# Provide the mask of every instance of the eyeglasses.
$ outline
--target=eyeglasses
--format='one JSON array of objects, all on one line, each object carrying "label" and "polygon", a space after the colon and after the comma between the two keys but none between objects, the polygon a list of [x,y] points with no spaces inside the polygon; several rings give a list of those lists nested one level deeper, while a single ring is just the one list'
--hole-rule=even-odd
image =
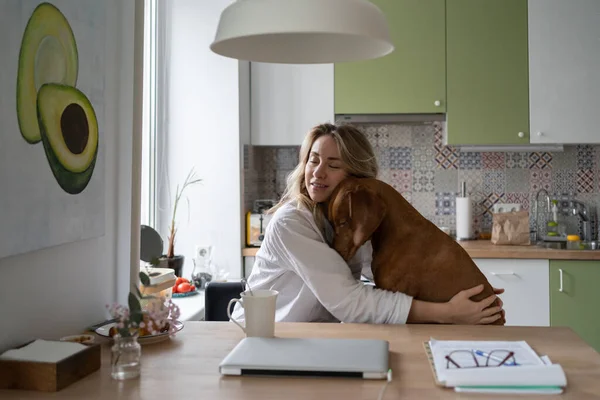
[{"label": "eyeglasses", "polygon": [[513,351],[497,349],[488,353],[480,350],[454,350],[444,357],[447,359],[447,369],[462,368],[493,367],[508,366],[518,366]]}]

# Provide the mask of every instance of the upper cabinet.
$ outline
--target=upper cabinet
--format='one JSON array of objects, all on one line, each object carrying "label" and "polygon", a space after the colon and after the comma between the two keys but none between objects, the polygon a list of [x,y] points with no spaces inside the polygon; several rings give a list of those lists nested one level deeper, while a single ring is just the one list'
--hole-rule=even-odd
[{"label": "upper cabinet", "polygon": [[489,145],[496,144],[529,144],[528,52],[527,45],[527,0],[484,1],[478,0],[448,0],[446,6],[447,98],[447,136],[448,144],[458,145],[463,144]]},{"label": "upper cabinet", "polygon": [[359,62],[337,63],[335,67],[335,114],[383,114],[406,113],[444,113],[446,109],[445,42],[445,0],[372,0],[385,14],[395,48],[391,54],[377,59]]},{"label": "upper cabinet", "polygon": [[317,124],[334,121],[333,64],[304,65],[261,63],[251,62],[250,67],[250,92],[251,144],[256,145],[287,146],[299,146],[309,130]]},{"label": "upper cabinet", "polygon": [[600,143],[597,121],[600,99],[600,0],[529,0],[529,47],[531,143]]}]

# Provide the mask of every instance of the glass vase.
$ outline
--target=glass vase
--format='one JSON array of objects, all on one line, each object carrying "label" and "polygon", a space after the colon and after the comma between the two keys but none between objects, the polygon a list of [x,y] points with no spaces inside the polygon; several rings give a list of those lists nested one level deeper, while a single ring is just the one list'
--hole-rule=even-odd
[{"label": "glass vase", "polygon": [[112,368],[111,375],[113,379],[120,380],[133,379],[139,377],[141,368],[140,357],[141,359],[141,347],[137,339],[138,339],[137,335],[131,336],[114,335],[114,343],[111,349],[111,366]]}]

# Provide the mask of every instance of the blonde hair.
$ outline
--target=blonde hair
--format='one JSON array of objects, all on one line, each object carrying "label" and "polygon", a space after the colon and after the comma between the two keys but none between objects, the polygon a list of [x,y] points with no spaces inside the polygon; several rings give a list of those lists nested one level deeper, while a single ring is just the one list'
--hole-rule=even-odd
[{"label": "blonde hair", "polygon": [[301,147],[298,166],[288,175],[286,188],[281,199],[268,213],[272,213],[285,204],[295,200],[298,207],[304,206],[312,212],[318,227],[324,231],[324,214],[322,208],[310,198],[305,183],[305,170],[313,144],[318,139],[323,136],[328,135],[333,138],[337,145],[344,169],[348,175],[361,178],[376,178],[378,174],[378,167],[377,160],[372,147],[365,135],[355,127],[349,124],[337,126],[329,123],[314,126],[306,135]]}]

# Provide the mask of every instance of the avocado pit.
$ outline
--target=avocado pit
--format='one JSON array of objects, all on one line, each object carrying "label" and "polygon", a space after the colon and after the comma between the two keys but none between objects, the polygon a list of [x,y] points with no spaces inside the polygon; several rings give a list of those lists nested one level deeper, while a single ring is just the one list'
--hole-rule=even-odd
[{"label": "avocado pit", "polygon": [[61,131],[67,148],[74,154],[82,154],[87,145],[89,137],[89,127],[87,118],[84,110],[79,104],[71,103],[65,109],[62,114],[60,123],[61,127]]}]

